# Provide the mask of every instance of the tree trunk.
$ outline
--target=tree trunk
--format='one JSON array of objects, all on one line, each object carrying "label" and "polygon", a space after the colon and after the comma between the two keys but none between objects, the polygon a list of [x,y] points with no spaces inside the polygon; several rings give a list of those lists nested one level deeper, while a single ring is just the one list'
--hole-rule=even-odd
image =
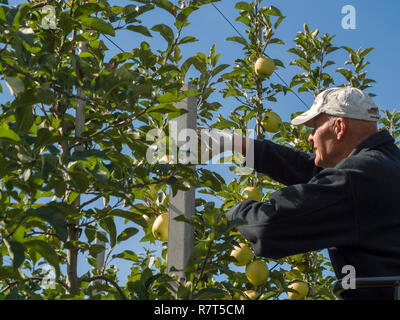
[{"label": "tree trunk", "polygon": [[[79,294],[79,281],[77,267],[78,269],[78,249],[75,247],[67,249],[67,277],[66,281],[69,288],[68,293],[74,295]],[[82,99],[78,99],[76,106],[75,131],[75,137],[81,137],[84,130],[85,118],[85,101]],[[80,235],[79,220],[74,220],[69,224],[68,231],[68,239],[66,240],[73,242],[78,240]],[[75,209],[79,210],[80,204],[80,195],[74,200],[74,205]],[[87,48],[85,44],[81,42],[79,46],[79,52],[86,52]],[[84,97],[84,90],[78,87],[77,92],[78,97]],[[81,151],[85,149],[80,145],[76,147],[76,151]]]},{"label": "tree trunk", "polygon": [[[67,250],[67,273],[66,282],[68,287],[67,294],[75,295],[79,294],[79,282],[77,270],[78,262],[78,248],[71,248]],[[68,226],[68,236],[67,240],[71,243],[79,239],[79,231],[78,226],[79,222],[78,220]],[[80,196],[78,196],[74,203],[75,205],[80,203]]]}]

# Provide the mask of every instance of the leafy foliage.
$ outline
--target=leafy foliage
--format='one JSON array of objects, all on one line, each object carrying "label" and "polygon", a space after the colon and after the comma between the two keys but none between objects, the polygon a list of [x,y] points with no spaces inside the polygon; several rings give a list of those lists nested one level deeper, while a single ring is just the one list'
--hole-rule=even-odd
[{"label": "leafy foliage", "polygon": [[[367,90],[374,81],[366,78],[365,57],[373,49],[357,50],[332,45],[333,36],[326,34],[320,37],[317,29],[310,31],[308,24],[295,38],[296,47],[288,50],[297,56],[290,64],[305,70],[295,76],[288,87],[257,76],[252,68],[255,60],[266,53],[271,44],[285,45],[276,35],[285,17],[277,7],[261,7],[261,1],[236,3],[237,20],[246,26],[246,38],[235,36],[227,38],[241,46],[243,53],[230,71],[228,64],[218,64],[220,56],[213,44],[208,54],[200,52],[183,61],[182,46],[198,41],[193,35],[182,36],[184,28],[188,26],[191,14],[216,0],[180,0],[175,3],[167,0],[137,0],[126,6],[112,6],[105,0],[52,1],[57,17],[57,28],[43,28],[44,2],[31,1],[16,7],[0,5],[0,71],[15,99],[0,106],[0,299],[248,299],[245,289],[255,289],[259,294],[258,299],[280,299],[289,291],[288,284],[297,279],[306,281],[311,289],[309,296],[315,299],[335,299],[331,291],[332,272],[329,260],[319,252],[311,252],[276,260],[256,257],[270,266],[268,281],[258,287],[251,286],[243,272],[231,268],[234,258],[229,255],[234,246],[246,241],[235,229],[242,221],[226,222],[225,214],[233,204],[243,200],[240,191],[251,184],[265,190],[263,200],[268,201],[269,193],[284,186],[266,176],[245,171],[242,165],[232,165],[229,169],[238,176],[227,182],[217,173],[202,167],[195,168],[180,164],[159,163],[151,164],[146,161],[146,153],[151,143],[145,139],[152,128],[167,134],[170,121],[183,113],[175,104],[187,97],[197,97],[198,123],[217,128],[254,129],[259,140],[267,137],[261,123],[281,93],[285,94],[298,85],[298,91],[315,94],[335,83],[327,68],[336,62],[329,57],[340,48],[348,52],[354,70],[339,68],[335,71],[344,76],[348,84]],[[161,256],[146,248],[144,254],[128,250],[118,251],[121,244],[132,240],[142,230],[144,235],[139,241],[145,244],[156,243],[151,226],[157,215],[168,210],[170,191],[187,190],[190,186],[196,188],[199,194],[213,195],[223,200],[222,207],[201,198],[196,198],[196,211],[191,220],[181,216],[177,220],[193,225],[195,232],[194,250],[184,271],[187,281],[182,282],[166,271],[167,243],[163,243]],[[119,30],[126,30],[147,37],[160,37],[165,41],[163,49],[152,47],[144,40],[129,52],[118,53],[106,61],[107,47],[100,36],[116,37]],[[272,138],[275,142],[306,152],[313,152],[308,140],[309,129],[284,123]],[[239,103],[227,120],[219,115],[214,123],[210,123],[222,104],[211,100],[218,85],[224,85],[220,92],[224,98],[232,97]],[[160,10],[174,21],[169,25],[160,22],[150,27],[141,21],[142,14],[151,14],[153,10]],[[399,114],[386,111],[382,123],[396,138],[399,134]],[[117,264],[122,259],[131,263],[130,273],[125,282],[119,278]],[[77,264],[84,256],[91,267],[78,278]],[[196,90],[184,90],[185,81],[195,86]],[[276,67],[285,68],[284,63],[274,57]],[[116,226],[121,220],[127,226],[120,232]],[[98,256],[105,254],[104,266],[99,265]],[[56,271],[50,278],[48,265]],[[84,131],[78,131],[83,121]],[[45,283],[53,279],[52,286]]]}]

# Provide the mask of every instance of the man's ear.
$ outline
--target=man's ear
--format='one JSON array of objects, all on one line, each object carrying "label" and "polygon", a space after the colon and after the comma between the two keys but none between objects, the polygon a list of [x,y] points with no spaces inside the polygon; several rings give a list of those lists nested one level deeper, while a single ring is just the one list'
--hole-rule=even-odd
[{"label": "man's ear", "polygon": [[348,125],[345,119],[340,117],[340,118],[335,119],[334,128],[334,132],[338,140],[342,140],[344,136],[347,131],[347,127]]}]

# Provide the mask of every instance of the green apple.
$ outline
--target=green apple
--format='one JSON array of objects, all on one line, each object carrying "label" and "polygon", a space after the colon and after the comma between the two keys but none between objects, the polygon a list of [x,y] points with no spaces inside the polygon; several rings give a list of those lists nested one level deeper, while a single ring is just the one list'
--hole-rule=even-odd
[{"label": "green apple", "polygon": [[262,77],[270,77],[274,71],[275,67],[274,61],[270,58],[265,56],[257,59],[255,64],[254,66],[254,70],[257,76]]},{"label": "green apple", "polygon": [[261,200],[263,197],[263,193],[261,189],[257,187],[251,186],[249,186],[244,189],[242,193],[242,197],[246,200],[250,200],[261,201]]},{"label": "green apple", "polygon": [[242,266],[246,265],[251,261],[253,257],[253,253],[251,249],[247,244],[243,243],[239,243],[239,247],[235,246],[236,247],[232,250],[230,255],[234,257],[237,261],[233,263],[237,266]]},{"label": "green apple", "polygon": [[290,299],[295,300],[302,300],[307,296],[309,289],[308,284],[302,281],[296,281],[289,285],[288,288],[295,290],[297,292],[287,292],[288,295]]},{"label": "green apple", "polygon": [[249,282],[255,286],[257,286],[263,284],[267,279],[269,275],[269,271],[268,267],[265,263],[260,260],[255,260],[247,265],[245,274]]},{"label": "green apple", "polygon": [[158,215],[153,224],[152,228],[152,232],[155,238],[156,239],[162,241],[168,241],[168,214],[169,213],[165,212]]},{"label": "green apple", "polygon": [[279,115],[274,112],[270,111],[272,112],[266,112],[265,114],[265,118],[261,120],[261,124],[265,131],[274,133],[279,131],[282,123],[282,121]]}]

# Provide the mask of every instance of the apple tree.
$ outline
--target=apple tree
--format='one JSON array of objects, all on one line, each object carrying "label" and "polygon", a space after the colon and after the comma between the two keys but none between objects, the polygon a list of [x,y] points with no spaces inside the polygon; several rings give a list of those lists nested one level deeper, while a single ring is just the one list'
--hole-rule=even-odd
[{"label": "apple tree", "polygon": [[[86,0],[50,1],[32,1],[16,6],[0,5],[0,71],[14,99],[1,105],[0,122],[1,173],[0,213],[0,294],[3,299],[100,299],[170,298],[174,296],[170,288],[171,277],[166,274],[164,261],[147,251],[144,256],[130,250],[117,251],[124,242],[131,241],[141,228],[146,231],[143,241],[155,242],[144,216],[152,218],[169,209],[167,189],[186,190],[191,185],[220,187],[219,176],[205,169],[194,170],[182,165],[148,163],[146,153],[152,142],[146,139],[149,130],[167,131],[169,121],[183,113],[175,104],[188,96],[199,96],[200,119],[206,119],[220,106],[208,99],[213,90],[214,78],[228,65],[219,65],[214,46],[208,55],[201,53],[184,61],[181,48],[198,40],[192,36],[182,36],[182,31],[189,23],[189,15],[213,0],[193,0],[173,2],[163,0],[141,1],[124,6],[110,5],[107,0],[97,1]],[[158,36],[165,41],[162,48],[153,48],[144,40],[129,52],[121,52],[106,60],[107,47],[103,38],[116,36],[119,30],[137,33],[145,37]],[[196,79],[198,90],[182,90],[186,74],[191,65],[208,68]],[[146,26],[140,17],[155,10],[163,12],[174,20],[170,26],[162,23]],[[126,281],[118,279],[116,261],[124,259],[132,262],[131,274]],[[54,270],[54,286],[42,286],[48,276],[48,265]],[[78,267],[85,258],[90,267],[84,274],[78,275]],[[105,265],[99,267],[97,258],[104,251]],[[127,226],[118,232],[117,224],[123,221]]]},{"label": "apple tree", "polygon": [[[253,66],[257,58],[267,54],[271,45],[286,45],[277,37],[279,28],[285,17],[278,8],[262,6],[262,0],[250,2],[240,1],[235,4],[238,14],[237,20],[246,27],[246,37],[234,36],[227,38],[243,47],[243,56],[234,61],[233,67],[219,63],[220,56],[215,45],[207,52],[184,58],[184,48],[198,41],[194,36],[184,35],[192,14],[216,0],[137,0],[125,6],[112,5],[106,0],[28,1],[18,6],[0,5],[0,72],[14,98],[0,106],[0,299],[247,299],[255,292],[258,299],[279,299],[292,290],[290,285],[302,280],[309,288],[308,297],[316,299],[335,299],[330,289],[333,278],[329,261],[321,252],[311,252],[276,260],[251,256],[251,261],[260,261],[269,268],[266,281],[252,283],[244,272],[235,268],[234,247],[247,241],[234,229],[241,221],[226,222],[225,214],[234,203],[245,199],[243,189],[252,186],[264,191],[262,200],[267,201],[270,193],[284,186],[264,175],[253,173],[237,163],[229,168],[236,177],[230,181],[205,166],[192,167],[167,161],[150,163],[146,154],[154,142],[148,139],[150,132],[164,133],[167,148],[171,148],[170,121],[184,113],[175,105],[187,97],[197,97],[198,124],[220,129],[254,129],[256,139],[265,139],[267,135],[275,142],[305,151],[312,151],[307,139],[309,131],[306,127],[295,128],[284,121],[272,137],[263,124],[274,111],[279,114],[278,103],[279,95],[294,92],[315,94],[332,85],[350,84],[365,89],[374,81],[366,78],[365,57],[372,49],[354,51],[350,48],[332,45],[333,36],[326,34],[320,37],[318,29],[310,31],[307,25],[295,38],[295,47],[288,51],[296,56],[290,64],[305,70],[295,76],[289,85],[256,75]],[[156,240],[152,231],[153,222],[161,214],[168,211],[171,193],[191,187],[198,191],[192,220],[181,216],[177,220],[194,226],[194,248],[184,271],[187,281],[180,281],[167,270],[167,243]],[[119,30],[143,37],[128,53],[123,51],[106,60],[108,49],[104,38],[116,37]],[[337,81],[331,68],[337,62],[330,56],[340,48],[348,53],[350,69],[336,68],[336,74],[345,77]],[[238,104],[227,119],[217,115],[222,105],[213,99],[219,93],[224,98],[234,99]],[[399,135],[399,113],[386,111],[382,123],[395,137]],[[144,253],[125,248],[133,241],[147,245],[156,243],[161,246],[161,255],[146,247]],[[127,279],[120,279],[117,262],[122,259],[132,264]],[[164,16],[169,23],[148,24],[146,18],[156,12]],[[161,46],[151,46],[145,38],[158,37],[164,41]],[[83,259],[90,265],[82,275],[77,273]],[[224,204],[206,200],[200,195],[217,196]],[[271,56],[277,69],[286,67],[282,61]],[[187,81],[196,87],[195,91],[183,89]],[[104,253],[104,265],[99,265],[98,256]],[[53,283],[47,286],[51,266]]]}]

